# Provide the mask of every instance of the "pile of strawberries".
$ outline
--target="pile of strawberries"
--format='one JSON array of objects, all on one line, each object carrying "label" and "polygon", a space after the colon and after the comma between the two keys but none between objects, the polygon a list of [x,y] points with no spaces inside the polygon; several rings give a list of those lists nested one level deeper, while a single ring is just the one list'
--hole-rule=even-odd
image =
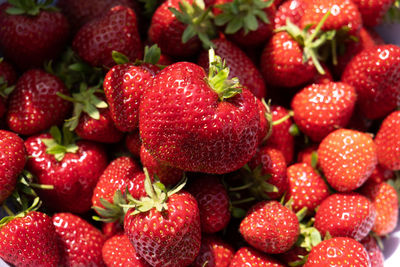
[{"label": "pile of strawberries", "polygon": [[196,266],[200,267],[289,266],[384,266],[381,241],[396,228],[398,219],[400,179],[400,111],[396,111],[400,105],[400,47],[385,43],[372,28],[399,13],[399,2],[394,0],[162,0],[60,0],[54,5],[51,0],[9,0],[0,6],[0,91],[0,199],[2,218],[0,222],[0,258],[13,266]]}]

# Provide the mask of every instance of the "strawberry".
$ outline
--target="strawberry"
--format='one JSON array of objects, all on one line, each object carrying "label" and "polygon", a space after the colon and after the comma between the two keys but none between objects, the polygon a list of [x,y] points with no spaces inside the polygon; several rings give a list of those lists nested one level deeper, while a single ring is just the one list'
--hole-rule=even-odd
[{"label": "strawberry", "polygon": [[338,237],[326,240],[325,240],[318,244],[317,246],[313,247],[304,266],[305,267],[333,266],[350,266],[369,267],[371,263],[369,259],[368,254],[363,245],[351,238],[345,237]]},{"label": "strawberry", "polygon": [[319,207],[316,213],[314,227],[319,230],[322,236],[325,236],[328,232],[331,236],[336,237],[340,236],[353,238],[358,241],[359,241],[368,235],[375,221],[376,213],[374,205],[364,196],[354,193],[350,193],[346,194],[334,194],[326,198]]},{"label": "strawberry", "polygon": [[164,185],[158,182],[152,185],[146,169],[145,168],[146,177],[145,182],[145,186],[148,196],[134,201],[133,204],[134,209],[130,209],[125,217],[124,224],[125,233],[134,247],[137,253],[143,258],[152,266],[156,267],[165,266],[187,266],[194,261],[199,251],[201,235],[199,211],[195,198],[190,194],[184,191],[179,191],[184,185],[184,183],[178,186],[171,191],[167,191]]},{"label": "strawberry", "polygon": [[394,4],[395,0],[375,0],[371,1],[359,0],[352,0],[354,3],[358,8],[362,16],[363,24],[368,27],[374,27],[381,23],[383,19],[385,14],[387,13],[390,7]]},{"label": "strawberry", "polygon": [[277,255],[278,259],[289,266],[292,266],[296,264],[297,263],[302,263],[306,260],[303,259],[308,255],[308,251],[305,248],[294,245],[291,249],[284,253]]},{"label": "strawberry", "polygon": [[67,40],[69,32],[69,26],[66,18],[58,11],[49,5],[52,1],[43,2],[37,1],[26,1],[18,0],[9,2],[13,4],[3,3],[0,7],[0,25],[2,25],[0,33],[0,50],[3,51],[5,57],[12,61],[21,69],[25,69],[42,66],[45,60],[49,60],[55,58],[62,50]]},{"label": "strawberry", "polygon": [[394,110],[397,106],[400,95],[400,87],[396,86],[400,83],[400,78],[397,74],[400,67],[400,47],[393,45],[379,45],[365,49],[354,57],[347,66],[342,76],[342,81],[351,85],[355,88],[358,96],[357,104],[359,105],[363,115],[369,119],[374,119],[384,117]]},{"label": "strawberry", "polygon": [[12,66],[0,57],[0,118],[3,117],[7,110],[7,98],[9,94],[13,89],[15,87],[11,86],[16,82],[17,76]]},{"label": "strawberry", "polygon": [[43,213],[34,211],[30,211],[21,213],[14,217],[8,217],[5,223],[0,226],[0,257],[11,264],[17,266],[47,266],[49,267],[58,265],[60,258],[57,245],[57,238],[54,226],[50,217]]},{"label": "strawberry", "polygon": [[398,197],[395,189],[390,185],[384,182],[380,182],[368,181],[360,190],[361,193],[371,200],[376,210],[377,215],[372,229],[376,234],[380,236],[384,236],[392,232],[395,228],[397,224],[398,220],[398,210],[399,206],[398,201]]},{"label": "strawberry", "polygon": [[353,87],[344,83],[338,82],[330,82],[323,84],[314,84],[306,87],[297,93],[292,100],[291,106],[294,112],[294,120],[300,130],[314,141],[318,142],[320,141],[331,132],[338,128],[341,128],[346,126],[353,112],[357,96]]},{"label": "strawberry", "polygon": [[122,234],[119,234],[112,237],[105,242],[102,249],[102,256],[104,261],[107,266],[112,267],[122,266],[129,267],[150,267],[150,265],[136,253],[135,249],[131,243],[126,235]]},{"label": "strawberry", "polygon": [[214,57],[213,50],[210,50],[211,66],[208,78],[200,66],[186,62],[175,63],[165,68],[155,76],[153,83],[143,95],[140,106],[139,121],[140,136],[146,149],[156,158],[174,167],[188,171],[194,171],[219,174],[233,171],[239,169],[254,155],[259,142],[260,126],[260,114],[256,97],[249,91],[237,83],[237,79],[227,80],[229,71],[218,56]]},{"label": "strawberry", "polygon": [[119,222],[115,221],[116,222],[104,222],[102,225],[102,232],[104,236],[106,239],[107,240],[114,236],[119,234],[123,234],[123,230],[122,226]]},{"label": "strawberry", "polygon": [[199,208],[202,232],[207,233],[214,233],[220,231],[226,227],[230,220],[230,207],[229,198],[226,190],[222,183],[218,179],[218,177],[213,176],[209,176],[199,177],[191,184],[188,190],[196,199]]},{"label": "strawberry", "polygon": [[125,140],[125,145],[126,147],[132,155],[136,158],[140,158],[140,153],[142,145],[142,143],[139,134],[139,130],[137,130],[133,132],[127,134]]},{"label": "strawberry", "polygon": [[312,214],[317,206],[326,198],[329,196],[328,188],[321,176],[315,172],[315,170],[309,165],[305,163],[297,163],[287,168],[287,175],[289,182],[289,188],[286,194],[286,200],[292,199],[293,202],[292,207],[295,212],[299,211],[306,206],[308,214]]},{"label": "strawberry", "polygon": [[362,240],[360,242],[365,248],[369,256],[369,258],[371,262],[371,267],[384,267],[384,258],[383,254],[376,241],[371,235],[369,235]]},{"label": "strawberry", "polygon": [[143,55],[142,49],[142,43],[138,32],[136,15],[132,9],[122,6],[114,6],[104,15],[84,25],[75,36],[72,44],[75,52],[84,60],[93,66],[104,66],[111,67],[115,65],[112,56],[112,51],[115,50],[127,56],[130,60],[141,59]]},{"label": "strawberry", "polygon": [[[237,77],[243,86],[249,89],[257,98],[261,99],[266,96],[266,89],[262,75],[246,54],[238,47],[229,41],[222,37],[212,40],[212,41],[215,46],[215,51],[216,55],[220,56],[226,63],[229,68],[230,72],[229,78]],[[200,54],[197,63],[201,66],[208,72],[209,60],[207,51],[203,50]]]},{"label": "strawberry", "polygon": [[314,168],[315,170],[318,166],[318,156],[317,152],[318,146],[317,144],[311,144],[311,145],[298,152],[297,158],[297,162],[300,163],[305,163]]},{"label": "strawberry", "polygon": [[70,213],[55,213],[52,219],[58,239],[58,243],[62,266],[104,266],[101,250],[105,239],[100,230],[99,230],[81,218]]},{"label": "strawberry", "polygon": [[275,15],[274,22],[275,29],[279,29],[281,27],[285,26],[288,18],[293,24],[294,24],[299,26],[301,19],[304,14],[304,10],[307,2],[303,0],[289,0],[284,2],[279,6]]},{"label": "strawberry", "polygon": [[285,252],[291,248],[297,240],[299,233],[299,223],[295,213],[278,202],[276,201],[261,201],[252,207],[248,212],[246,216],[241,222],[239,230],[242,235],[247,242],[254,247],[266,253],[275,254]]},{"label": "strawberry", "polygon": [[232,267],[253,266],[268,267],[283,267],[286,265],[284,265],[277,260],[252,248],[248,247],[241,247],[235,254],[229,266]]},{"label": "strawberry", "polygon": [[84,213],[90,209],[93,190],[101,174],[107,165],[107,160],[105,152],[103,148],[97,144],[89,141],[79,141],[74,144],[70,132],[64,128],[64,132],[63,139],[60,131],[54,127],[50,131],[51,134],[47,133],[29,137],[25,142],[28,155],[27,169],[36,177],[38,183],[43,184],[53,185],[55,189],[49,190],[39,190],[39,194],[47,206],[56,211],[65,211],[77,213]]},{"label": "strawberry", "polygon": [[203,267],[205,263],[208,263],[204,266],[213,267],[228,267],[235,253],[234,249],[230,245],[226,243],[216,236],[210,235],[203,235],[202,238],[201,246],[199,254],[196,259],[192,265],[194,267]]},{"label": "strawberry", "polygon": [[381,165],[391,170],[400,170],[400,134],[399,130],[400,128],[400,111],[395,111],[385,118],[381,125],[375,138],[375,142],[377,147],[378,160]]},{"label": "strawberry", "polygon": [[0,203],[3,203],[8,196],[10,196],[16,185],[18,176],[24,168],[26,161],[26,151],[24,146],[24,142],[19,136],[14,133],[4,130],[0,130],[0,193]]},{"label": "strawberry", "polygon": [[371,137],[367,134],[353,130],[343,129],[339,129],[334,131],[324,138],[320,144],[318,150],[318,162],[329,184],[335,189],[342,192],[345,191],[350,191],[359,187],[366,181],[373,171],[377,164],[376,147]]},{"label": "strawberry", "polygon": [[388,181],[388,180],[393,178],[394,176],[394,172],[386,168],[379,164],[378,164],[374,170],[371,175],[368,179],[368,181],[373,181],[377,183]]}]

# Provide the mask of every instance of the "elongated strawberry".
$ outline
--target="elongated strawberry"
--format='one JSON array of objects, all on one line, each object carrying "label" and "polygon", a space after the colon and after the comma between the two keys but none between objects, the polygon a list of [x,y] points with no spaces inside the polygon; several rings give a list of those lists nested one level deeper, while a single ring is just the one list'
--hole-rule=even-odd
[{"label": "elongated strawberry", "polygon": [[352,0],[357,6],[362,17],[363,23],[366,26],[370,27],[374,27],[378,25],[378,24],[382,22],[384,16],[395,1],[396,0],[376,0],[372,1],[358,0]]},{"label": "elongated strawberry", "polygon": [[105,239],[100,230],[96,228],[83,219],[70,213],[55,213],[52,219],[58,239],[58,243],[62,266],[103,266],[104,264],[101,250]]},{"label": "elongated strawberry", "polygon": [[344,129],[340,129],[331,133],[323,139],[318,148],[318,162],[324,173],[329,184],[335,189],[339,191],[351,191],[361,186],[368,178],[376,167],[377,163],[376,147],[371,137],[364,133],[352,130]]},{"label": "elongated strawberry", "polygon": [[21,76],[9,98],[9,106],[7,116],[7,124],[10,129],[20,134],[29,135],[41,132],[49,128],[53,125],[59,124],[63,122],[71,108],[71,104],[57,96],[58,92],[69,96],[67,89],[63,83],[55,76],[38,69],[33,69],[26,72]]},{"label": "elongated strawberry", "polygon": [[384,267],[384,258],[383,254],[376,241],[371,235],[369,235],[362,240],[360,242],[365,248],[369,256],[370,262],[371,260],[371,267]]},{"label": "elongated strawberry", "polygon": [[250,247],[241,247],[235,254],[230,264],[230,267],[254,266],[277,267],[281,267],[285,266],[277,260]]},{"label": "elongated strawberry", "polygon": [[230,263],[235,253],[234,249],[227,243],[222,240],[216,236],[210,235],[202,235],[201,247],[199,253],[196,259],[192,265],[194,267],[203,267],[205,263],[207,267],[226,267],[230,266]]}]

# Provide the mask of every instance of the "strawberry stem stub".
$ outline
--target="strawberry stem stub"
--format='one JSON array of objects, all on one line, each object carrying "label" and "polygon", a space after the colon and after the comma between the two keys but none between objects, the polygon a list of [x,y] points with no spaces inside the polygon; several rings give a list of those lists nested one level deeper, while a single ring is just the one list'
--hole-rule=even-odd
[{"label": "strawberry stem stub", "polygon": [[57,7],[52,6],[53,0],[8,0],[8,2],[12,6],[6,9],[6,13],[10,15],[22,15],[37,16],[40,12],[41,10],[50,11],[58,11]]},{"label": "strawberry stem stub", "polygon": [[61,161],[64,157],[66,153],[75,153],[80,149],[75,143],[75,137],[72,132],[71,132],[65,127],[63,127],[63,135],[57,127],[53,126],[50,130],[50,135],[51,133],[52,138],[42,138],[41,141],[47,146],[46,153],[53,155],[57,161]]}]

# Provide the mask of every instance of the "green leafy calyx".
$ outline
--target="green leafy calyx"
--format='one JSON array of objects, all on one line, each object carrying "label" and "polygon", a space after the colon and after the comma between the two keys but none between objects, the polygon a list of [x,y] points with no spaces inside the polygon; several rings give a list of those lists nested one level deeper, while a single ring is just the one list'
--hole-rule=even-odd
[{"label": "green leafy calyx", "polygon": [[26,216],[29,212],[34,211],[36,211],[40,207],[42,202],[41,201],[39,197],[36,197],[33,201],[32,205],[26,209],[16,215],[12,213],[10,209],[3,203],[2,208],[5,209],[9,216],[3,217],[0,221],[0,228],[4,226],[8,223],[14,219],[18,218],[22,218]]},{"label": "green leafy calyx", "polygon": [[124,195],[119,188],[115,193],[113,197],[113,201],[112,203],[102,198],[99,199],[103,207],[93,206],[92,208],[101,216],[93,216],[93,219],[97,221],[109,222],[113,222],[117,221],[122,224],[123,223],[126,212],[126,210],[124,210],[123,205],[129,204],[128,203],[127,199],[128,191],[127,189]]},{"label": "green leafy calyx", "polygon": [[50,11],[58,11],[57,7],[52,6],[53,0],[8,0],[8,2],[12,6],[6,9],[6,13],[10,15],[22,15],[37,16],[40,12],[41,10]]},{"label": "green leafy calyx", "polygon": [[41,141],[47,146],[46,153],[49,154],[54,155],[55,159],[58,161],[62,161],[66,153],[76,153],[79,148],[75,143],[75,137],[72,132],[65,127],[63,127],[63,135],[56,125],[50,128],[50,133],[53,138],[42,138]]}]

